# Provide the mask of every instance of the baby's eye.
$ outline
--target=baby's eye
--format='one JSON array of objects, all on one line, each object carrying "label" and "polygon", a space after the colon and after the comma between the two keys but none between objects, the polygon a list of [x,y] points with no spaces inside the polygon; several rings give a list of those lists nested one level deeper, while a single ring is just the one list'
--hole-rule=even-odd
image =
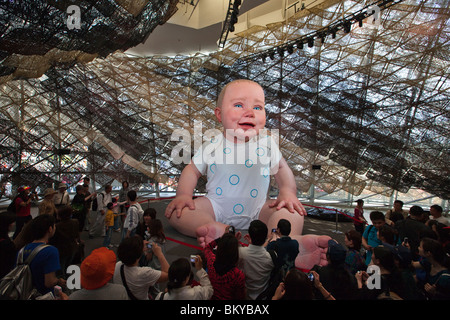
[{"label": "baby's eye", "polygon": [[236,103],[238,104],[233,105],[236,107],[241,108],[243,107],[242,104]]},{"label": "baby's eye", "polygon": [[255,106],[254,109],[257,110],[262,110],[262,107],[260,106]]}]

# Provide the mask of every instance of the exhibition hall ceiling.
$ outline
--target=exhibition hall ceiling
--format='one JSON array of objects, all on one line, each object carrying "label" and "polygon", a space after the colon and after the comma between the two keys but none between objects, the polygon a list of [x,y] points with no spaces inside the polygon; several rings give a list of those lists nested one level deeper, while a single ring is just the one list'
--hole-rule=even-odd
[{"label": "exhibition hall ceiling", "polygon": [[[210,39],[220,39],[223,24],[212,15],[202,24],[202,17],[196,15],[204,0],[184,1],[146,0],[134,1],[104,0],[100,1],[60,1],[0,2],[0,145],[2,182],[48,184],[56,180],[77,182],[84,175],[94,175],[99,183],[127,179],[136,185],[157,181],[170,184],[175,182],[184,165],[173,161],[180,138],[173,133],[189,133],[192,153],[207,129],[220,128],[214,116],[215,101],[221,88],[231,80],[245,78],[257,81],[266,91],[267,129],[279,132],[279,143],[284,156],[293,170],[300,190],[307,193],[312,184],[330,193],[343,189],[358,197],[364,190],[390,196],[395,190],[405,192],[415,187],[445,199],[450,199],[450,130],[449,81],[450,1],[411,0],[399,1],[308,1],[279,1],[279,13],[272,1],[261,1],[261,6],[250,6],[243,1],[235,32],[230,33],[223,47],[213,46],[210,42],[184,52],[172,45],[182,38],[167,31],[181,27],[200,32],[217,33]],[[81,13],[79,29],[66,8],[75,2]],[[198,20],[176,24],[185,14],[183,10]],[[166,36],[168,45],[150,45]],[[257,18],[267,14],[266,24]]]}]

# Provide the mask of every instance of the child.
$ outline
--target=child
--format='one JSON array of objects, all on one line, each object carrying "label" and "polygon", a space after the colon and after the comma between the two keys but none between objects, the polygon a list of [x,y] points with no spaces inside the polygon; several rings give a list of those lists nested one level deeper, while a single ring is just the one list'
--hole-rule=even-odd
[{"label": "child", "polygon": [[105,215],[105,226],[106,230],[103,245],[105,247],[111,248],[114,245],[111,245],[111,238],[112,232],[114,225],[114,221],[115,215],[113,211],[113,204],[114,203],[110,202],[107,205],[107,209]]},{"label": "child", "polygon": [[[156,243],[160,247],[163,254],[165,255],[165,247],[166,239],[163,228],[162,222],[158,219],[152,218],[149,222],[148,233],[149,237],[148,241],[152,246]],[[153,269],[157,270],[161,270],[161,263],[156,255],[154,255],[152,250],[149,250],[147,254],[145,255],[146,259],[146,264]],[[156,296],[161,290],[158,284],[155,284],[150,290],[152,296]]]},{"label": "child", "polygon": [[363,211],[364,200],[360,199],[356,200],[357,205],[354,210],[354,224],[355,230],[363,234],[365,226],[367,223],[366,219],[364,217],[364,209]]},{"label": "child", "polygon": [[167,292],[163,292],[156,296],[155,300],[209,300],[212,296],[214,291],[207,273],[203,268],[203,262],[200,256],[197,254],[195,261],[195,269],[196,271],[195,275],[200,281],[200,285],[192,286],[191,285],[194,275],[191,270],[191,263],[185,258],[180,258],[174,261],[170,266],[168,273]]},{"label": "child", "polygon": [[[307,213],[297,197],[297,189],[294,176],[273,138],[263,130],[266,123],[265,98],[262,86],[252,81],[243,79],[234,81],[225,86],[219,95],[215,111],[216,119],[224,125],[222,134],[211,139],[211,143],[205,143],[197,152],[182,172],[179,181],[176,198],[166,207],[165,215],[172,226],[183,234],[197,238],[200,245],[204,247],[209,242],[223,235],[226,228],[231,225],[238,229],[247,229],[251,221],[258,219],[264,222],[271,229],[276,228],[278,221],[282,218],[289,220],[292,226],[291,237],[301,235],[303,227],[303,216]],[[321,238],[308,238],[308,244],[302,246],[315,252],[308,257],[320,259],[325,250],[329,237]],[[198,180],[203,174],[207,174],[207,195],[193,200],[192,196]],[[270,174],[274,174],[279,190],[278,198],[274,200],[267,200],[267,193],[270,181]],[[320,262],[314,261],[313,265]]]},{"label": "child", "polygon": [[[166,238],[164,233],[163,226],[161,220],[157,219],[152,219],[149,223],[149,237],[148,239],[149,243],[154,244],[152,243],[157,243],[160,248],[161,246],[161,248],[164,254],[165,252],[165,248]],[[149,261],[148,265],[154,269],[160,270],[160,263],[157,257],[152,255],[151,251],[150,253],[147,257]]]},{"label": "child", "polygon": [[114,231],[119,232],[120,232],[120,216],[126,215],[125,214],[120,212],[120,207],[126,203],[128,201],[121,202],[117,202],[117,198],[112,198],[113,207],[114,219]]},{"label": "child", "polygon": [[362,239],[362,244],[366,251],[366,260],[365,262],[367,266],[371,263],[373,248],[374,248],[382,244],[381,240],[377,236],[379,230],[385,223],[385,217],[383,213],[379,211],[372,211],[370,214],[370,218],[372,222],[372,225],[368,226],[364,231]]},{"label": "child", "polygon": [[358,271],[365,271],[367,267],[364,262],[364,258],[361,253],[362,235],[358,231],[351,229],[346,232],[344,242],[348,250],[346,256],[345,264],[348,270],[354,275]]},{"label": "child", "polygon": [[136,200],[137,200],[137,194],[135,190],[130,190],[127,194],[128,203],[130,205],[124,222],[122,235],[122,239],[130,237],[135,235],[136,231],[139,221],[139,215],[140,207]]}]

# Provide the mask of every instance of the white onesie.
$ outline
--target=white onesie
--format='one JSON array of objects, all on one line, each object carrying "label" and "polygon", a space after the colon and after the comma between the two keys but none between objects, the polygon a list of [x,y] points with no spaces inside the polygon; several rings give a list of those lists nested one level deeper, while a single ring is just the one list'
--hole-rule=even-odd
[{"label": "white onesie", "polygon": [[266,133],[255,137],[245,143],[234,143],[228,140],[222,135],[215,137],[201,146],[192,159],[194,164],[201,173],[207,175],[206,196],[211,202],[216,217],[216,221],[233,226],[237,229],[248,229],[249,225],[252,220],[258,219],[260,211],[267,199],[267,193],[270,181],[270,175],[276,173],[282,155],[274,139]]}]

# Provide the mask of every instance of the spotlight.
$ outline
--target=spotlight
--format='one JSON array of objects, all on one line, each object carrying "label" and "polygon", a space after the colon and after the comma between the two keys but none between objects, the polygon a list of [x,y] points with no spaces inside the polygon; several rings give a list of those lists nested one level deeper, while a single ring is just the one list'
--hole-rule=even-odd
[{"label": "spotlight", "polygon": [[345,21],[344,24],[343,23],[345,33],[350,33],[351,31],[351,23],[349,21]]},{"label": "spotlight", "polygon": [[233,13],[231,16],[230,20],[230,24],[233,25],[236,23],[237,23],[238,19],[237,16]]},{"label": "spotlight", "polygon": [[296,44],[297,48],[301,50],[303,49],[303,42],[301,41],[297,41]]},{"label": "spotlight", "polygon": [[312,37],[309,37],[307,41],[308,43],[308,47],[311,48],[314,46],[314,37],[310,36]]},{"label": "spotlight", "polygon": [[278,47],[277,49],[277,53],[282,57],[284,56],[284,49],[282,47]]},{"label": "spotlight", "polygon": [[288,53],[291,54],[294,52],[294,47],[291,43],[291,45],[288,45],[287,48]]},{"label": "spotlight", "polygon": [[319,35],[320,38],[321,40],[322,45],[325,41],[325,33],[324,35],[323,33]]},{"label": "spotlight", "polygon": [[336,37],[336,29],[332,29],[331,31],[332,39],[335,39]]},{"label": "spotlight", "polygon": [[269,52],[269,56],[271,60],[274,60],[275,53],[274,50],[270,50]]}]

